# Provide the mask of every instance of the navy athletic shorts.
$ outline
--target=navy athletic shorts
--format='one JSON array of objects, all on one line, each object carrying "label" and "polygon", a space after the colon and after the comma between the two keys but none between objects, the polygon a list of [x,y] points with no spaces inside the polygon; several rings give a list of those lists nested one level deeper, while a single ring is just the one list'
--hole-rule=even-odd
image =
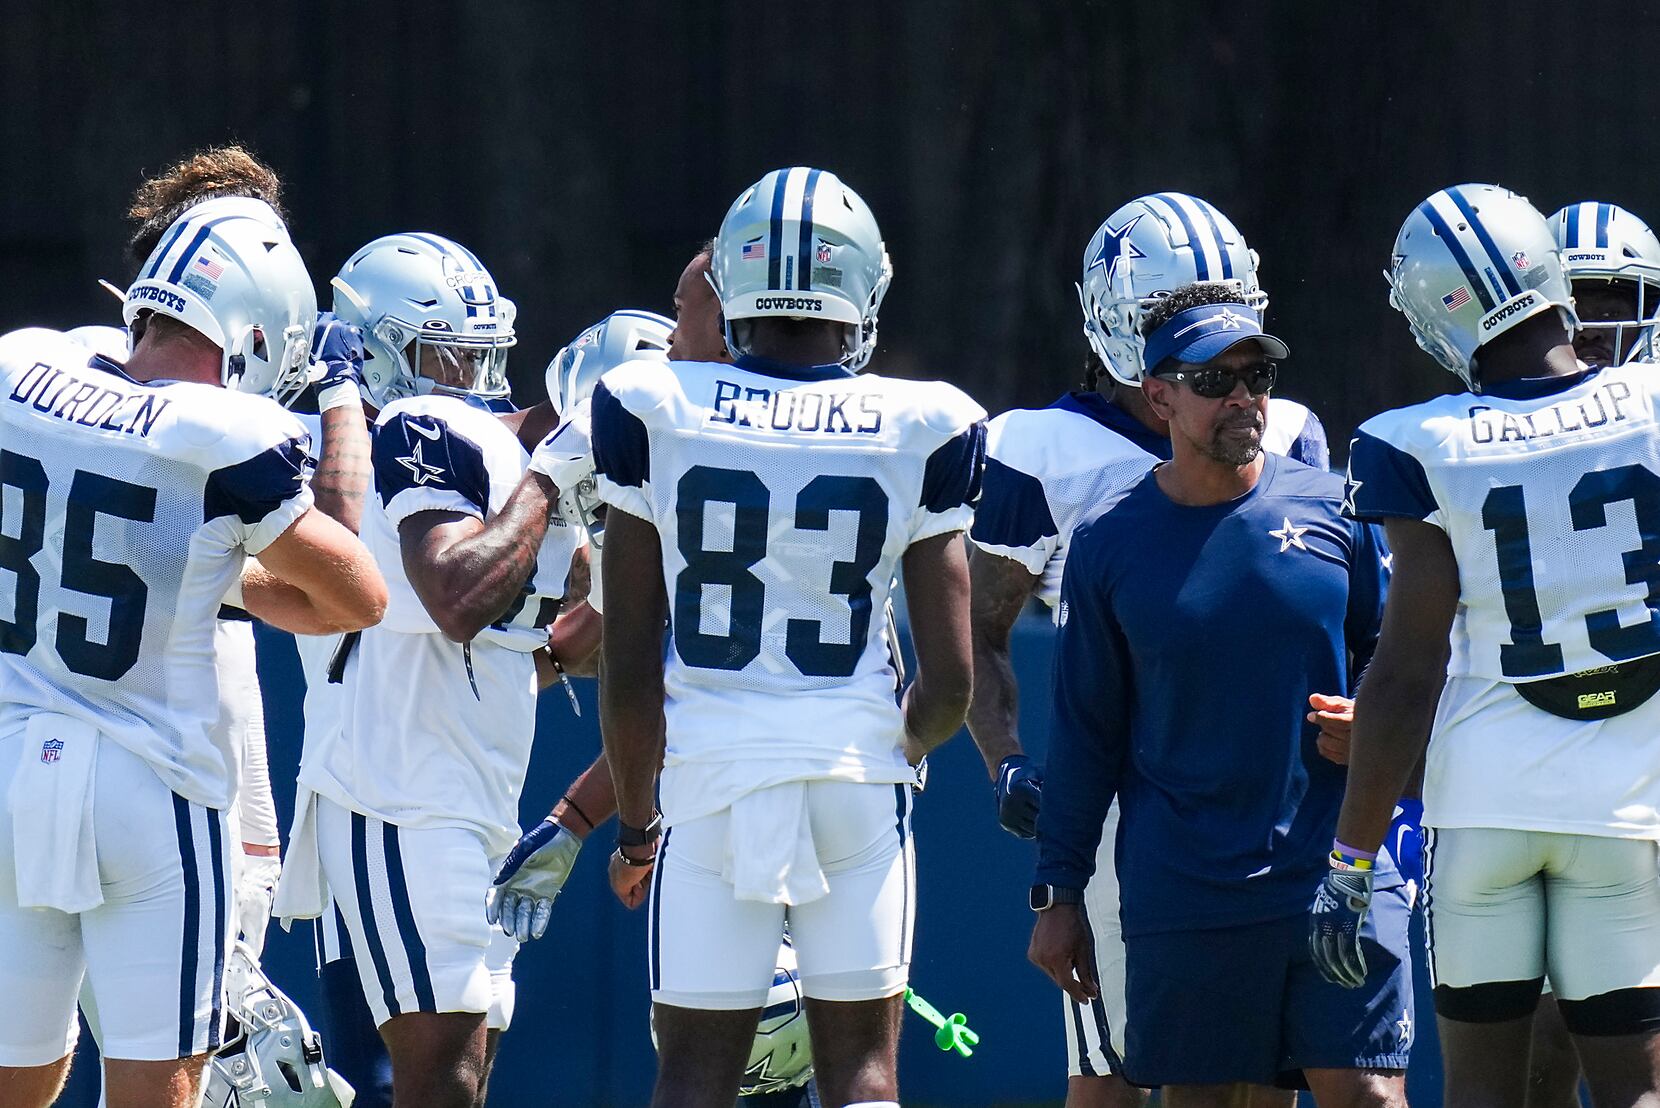
[{"label": "navy athletic shorts", "polygon": [[1307,915],[1224,929],[1167,932],[1126,938],[1128,1024],[1124,1075],[1136,1085],[1151,1086],[1245,1082],[1301,1089],[1303,1068],[1405,1069],[1414,1032],[1412,980],[1408,933],[1411,910],[1405,887],[1378,891],[1361,934],[1369,974],[1364,988],[1351,990],[1324,981],[1310,958]]}]

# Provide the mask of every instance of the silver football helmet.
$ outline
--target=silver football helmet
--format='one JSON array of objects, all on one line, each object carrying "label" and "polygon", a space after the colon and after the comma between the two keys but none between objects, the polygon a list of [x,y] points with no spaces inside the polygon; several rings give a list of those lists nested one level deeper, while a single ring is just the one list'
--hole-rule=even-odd
[{"label": "silver football helmet", "polygon": [[233,1025],[225,1043],[211,1059],[204,1080],[204,1107],[210,1108],[350,1108],[356,1095],[350,1084],[326,1066],[321,1041],[299,1008],[266,977],[250,947],[238,940],[230,950],[226,965],[226,993]]},{"label": "silver football helmet", "polygon": [[1385,277],[1391,287],[1390,304],[1406,316],[1417,344],[1474,391],[1480,391],[1474,364],[1478,347],[1537,314],[1556,309],[1571,331],[1579,327],[1560,250],[1545,218],[1523,197],[1503,187],[1485,184],[1466,184],[1443,189],[1419,204],[1402,224]]},{"label": "silver football helmet", "polygon": [[471,250],[438,234],[406,233],[380,237],[358,250],[332,280],[335,314],[361,329],[365,345],[364,380],[370,399],[378,408],[403,397],[434,392],[485,398],[505,397],[509,390],[505,369],[507,352],[515,343],[516,305],[498,294],[495,280]]},{"label": "silver football helmet", "polygon": [[1618,352],[1630,337],[1626,361],[1652,357],[1655,324],[1660,315],[1660,240],[1638,216],[1611,203],[1587,201],[1566,205],[1549,219],[1571,286],[1583,281],[1627,282],[1635,293],[1637,308],[1634,320],[1580,321],[1583,330],[1613,329],[1611,350]]},{"label": "silver football helmet", "polygon": [[728,347],[739,355],[747,351],[748,320],[768,316],[836,321],[845,327],[843,366],[856,370],[864,368],[876,348],[878,309],[891,281],[892,269],[877,223],[863,200],[832,173],[805,166],[772,171],[734,200],[715,239],[709,278],[722,305]]},{"label": "silver football helmet", "polygon": [[[675,323],[659,314],[637,309],[622,309],[586,329],[556,354],[546,369],[546,385],[550,402],[563,418],[570,418],[591,396],[595,386],[604,374],[624,362],[644,358],[667,361],[669,338]],[[560,490],[559,512],[565,520],[582,522],[597,553],[603,546],[603,524],[595,479],[591,471],[573,488]],[[594,559],[593,580],[598,581],[597,559]]]},{"label": "silver football helmet", "polygon": [[1181,193],[1165,192],[1138,197],[1113,212],[1095,232],[1084,251],[1082,277],[1077,287],[1084,318],[1084,334],[1094,352],[1115,380],[1137,387],[1147,370],[1143,363],[1144,338],[1140,330],[1142,315],[1154,299],[1193,282],[1227,282],[1237,287],[1240,301],[1256,311],[1260,320],[1269,303],[1257,280],[1258,257],[1224,213],[1202,199]]},{"label": "silver football helmet", "polygon": [[305,388],[309,378],[309,345],[318,308],[311,278],[281,219],[264,201],[239,197],[209,200],[186,211],[163,236],[124,295],[123,320],[131,330],[140,317],[153,313],[174,317],[217,344],[222,351],[221,382],[225,387],[289,402]]},{"label": "silver football helmet", "polygon": [[[787,933],[779,950],[773,983],[768,993],[739,1090],[741,1096],[779,1092],[805,1085],[813,1077],[813,1059],[804,1000],[795,953]],[[658,1045],[654,1018],[651,1029],[653,1045]]]},{"label": "silver football helmet", "polygon": [[655,313],[634,309],[624,309],[613,313],[585,330],[558,351],[545,370],[548,398],[556,411],[564,415],[590,396],[599,377],[624,362],[638,358],[666,360],[670,334],[675,322]]}]

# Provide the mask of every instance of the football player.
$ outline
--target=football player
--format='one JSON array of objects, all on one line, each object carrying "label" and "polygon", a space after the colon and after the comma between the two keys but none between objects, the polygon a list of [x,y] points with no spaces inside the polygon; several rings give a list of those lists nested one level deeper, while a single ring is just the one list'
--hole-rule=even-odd
[{"label": "football player", "polygon": [[[654,1105],[730,1103],[739,1088],[787,920],[807,1001],[817,1079],[827,1104],[897,1105],[896,1046],[913,920],[912,765],[961,725],[970,692],[966,560],[960,540],[979,490],[985,413],[947,384],[858,375],[876,346],[877,311],[891,275],[878,227],[865,203],[830,172],[801,167],[771,172],[737,198],[723,221],[710,266],[735,364],[636,361],[608,374],[593,392],[593,443],[599,491],[607,506],[601,719],[621,823],[610,872],[614,891],[631,908],[651,897],[650,972],[660,1053]],[[894,572],[903,568],[919,669],[900,705],[882,613]],[[660,649],[673,603],[671,647]],[[653,803],[660,771],[662,814]]]},{"label": "football player", "polygon": [[310,505],[306,432],[268,398],[305,374],[315,304],[308,274],[274,211],[256,199],[218,200],[193,208],[162,238],[126,295],[123,316],[134,338],[124,366],[53,332],[19,331],[0,342],[7,447],[0,457],[5,513],[17,512],[4,540],[5,656],[0,662],[0,726],[17,732],[3,767],[7,814],[0,827],[0,1084],[12,1104],[47,1104],[61,1085],[75,1037],[74,1003],[84,975],[100,1014],[111,1106],[194,1104],[205,1058],[221,1041],[225,951],[233,929],[226,810],[235,797],[235,754],[222,740],[213,649],[214,617],[249,553],[294,586],[317,620],[345,630],[373,624],[386,605],[385,583],[360,542]]},{"label": "football player", "polygon": [[[1575,355],[1591,366],[1617,365],[1633,359],[1653,360],[1652,331],[1654,313],[1660,309],[1660,242],[1643,222],[1627,210],[1605,202],[1587,201],[1566,205],[1549,219],[1569,280],[1581,328],[1574,336]],[[1579,1103],[1580,1069],[1570,1034],[1564,1024],[1547,976],[1535,1016],[1526,1108],[1575,1108]]]},{"label": "football player", "polygon": [[556,421],[549,406],[498,415],[486,402],[506,394],[505,357],[514,342],[514,308],[472,251],[441,236],[413,233],[378,238],[355,253],[334,280],[336,312],[364,334],[366,388],[379,411],[372,446],[376,496],[363,514],[363,538],[393,579],[387,623],[339,647],[329,669],[344,684],[338,729],[307,733],[289,874],[279,893],[279,915],[319,915],[326,889],[343,919],[364,996],[391,1054],[395,1096],[425,1105],[471,1105],[482,1100],[496,1036],[511,1021],[513,941],[492,931],[478,910],[497,864],[517,840],[517,801],[528,763],[537,688],[557,678],[547,631],[566,589],[580,533],[553,512],[558,493],[543,476],[525,473],[529,452]]},{"label": "football player", "polygon": [[1566,270],[1581,328],[1573,338],[1576,355],[1590,366],[1618,365],[1635,358],[1652,361],[1655,317],[1660,311],[1660,241],[1643,221],[1620,206],[1605,202],[1587,201],[1566,205],[1549,220]]},{"label": "football player", "polygon": [[1358,697],[1349,778],[1330,871],[1311,912],[1314,952],[1331,980],[1353,984],[1366,970],[1354,935],[1371,902],[1369,870],[1338,857],[1363,858],[1382,842],[1395,796],[1430,738],[1424,793],[1427,934],[1449,1104],[1478,1107],[1524,1103],[1532,1018],[1547,971],[1597,1104],[1645,1104],[1657,1097],[1655,1028],[1660,1026],[1660,887],[1655,878],[1660,816],[1660,597],[1654,586],[1660,497],[1660,439],[1654,413],[1660,380],[1648,364],[1589,368],[1575,356],[1573,299],[1560,250],[1547,222],[1523,197],[1479,183],[1438,191],[1412,211],[1398,234],[1388,272],[1392,300],[1422,348],[1460,379],[1466,391],[1385,413],[1364,424],[1351,448],[1348,496],[1353,515],[1385,522],[1395,570],[1380,642]]},{"label": "football player", "polygon": [[[1197,280],[1223,283],[1260,317],[1269,303],[1258,282],[1257,258],[1227,216],[1202,199],[1168,192],[1139,197],[1110,214],[1086,246],[1079,289],[1089,350],[1086,389],[1067,393],[1045,409],[1007,411],[990,422],[985,489],[970,536],[976,688],[968,723],[994,783],[1000,822],[1023,839],[1033,837],[1041,790],[1041,771],[1024,752],[1018,736],[1018,696],[1009,649],[1012,625],[1034,594],[1055,610],[1072,531],[1085,519],[1108,508],[1172,450],[1168,426],[1148,404],[1139,387],[1145,372],[1141,319],[1158,298]],[[1069,1066],[1068,1105],[1075,1108],[1140,1104],[1144,1096],[1119,1077],[1125,1032],[1124,959],[1113,848],[1119,815],[1114,801],[1088,892],[1087,914],[1094,929],[1101,995],[1082,1006],[1063,994]],[[1263,448],[1324,469],[1329,463],[1325,433],[1317,417],[1300,403],[1276,397],[1269,399]]]}]

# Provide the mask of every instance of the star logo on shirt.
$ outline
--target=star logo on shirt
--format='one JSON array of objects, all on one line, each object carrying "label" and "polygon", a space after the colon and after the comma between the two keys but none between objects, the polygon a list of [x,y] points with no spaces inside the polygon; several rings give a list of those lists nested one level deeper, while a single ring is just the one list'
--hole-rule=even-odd
[{"label": "star logo on shirt", "polygon": [[1392,572],[1393,552],[1380,556],[1380,563],[1384,571],[1388,572]]},{"label": "star logo on shirt", "polygon": [[1340,506],[1342,513],[1352,517],[1356,515],[1356,498],[1359,490],[1365,483],[1348,475],[1345,482],[1344,497]]},{"label": "star logo on shirt", "polygon": [[1293,548],[1306,551],[1307,547],[1301,536],[1310,528],[1305,526],[1301,527],[1294,525],[1287,517],[1283,517],[1283,528],[1269,531],[1270,536],[1279,539],[1281,543],[1280,552],[1284,553]]},{"label": "star logo on shirt", "polygon": [[414,482],[417,486],[423,486],[430,480],[436,480],[444,475],[444,467],[424,462],[423,456],[424,442],[417,442],[411,455],[394,459],[410,471]]},{"label": "star logo on shirt", "polygon": [[1413,1043],[1414,1034],[1413,1021],[1410,1011],[1403,1011],[1403,1016],[1395,1022],[1399,1042],[1403,1050]]}]

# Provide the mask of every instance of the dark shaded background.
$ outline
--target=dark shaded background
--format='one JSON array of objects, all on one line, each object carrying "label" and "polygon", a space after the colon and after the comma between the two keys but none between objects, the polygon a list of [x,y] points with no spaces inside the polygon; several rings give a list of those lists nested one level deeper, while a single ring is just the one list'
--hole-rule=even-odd
[{"label": "dark shaded background", "polygon": [[834,169],[870,201],[897,267],[875,368],[954,379],[992,410],[1045,403],[1077,378],[1084,349],[1073,285],[1088,235],[1123,200],[1171,188],[1207,197],[1229,214],[1261,254],[1273,321],[1295,350],[1282,391],[1316,406],[1338,446],[1366,415],[1443,389],[1454,381],[1417,351],[1379,276],[1401,218],[1432,189],[1465,180],[1494,180],[1530,195],[1544,212],[1586,197],[1660,213],[1653,154],[1660,8],[1652,4],[1513,4],[1095,3],[1062,0],[761,5],[722,0],[651,4],[430,0],[146,5],[75,0],[0,0],[0,327],[111,320],[115,307],[93,278],[123,279],[120,214],[140,176],[205,143],[243,140],[286,176],[293,231],[320,287],[356,246],[387,231],[434,229],[473,246],[519,305],[521,343],[510,364],[521,401],[541,398],[541,367],[565,339],[619,305],[667,310],[674,280],[698,240],[713,233],[731,198],[769,168],[806,162]]}]

